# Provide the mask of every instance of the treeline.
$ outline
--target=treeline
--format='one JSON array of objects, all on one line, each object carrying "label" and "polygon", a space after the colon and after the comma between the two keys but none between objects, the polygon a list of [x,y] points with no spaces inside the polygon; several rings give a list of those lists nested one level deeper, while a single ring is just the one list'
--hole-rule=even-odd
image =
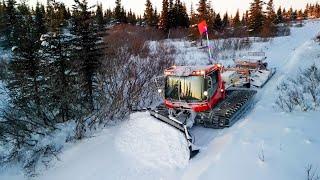
[{"label": "treeline", "polygon": [[260,0],[253,0],[250,4],[250,8],[241,15],[238,10],[234,16],[231,16],[227,13],[222,14],[214,12],[214,5],[211,4],[211,1],[204,0],[200,0],[196,12],[191,5],[191,11],[190,18],[191,24],[195,24],[201,20],[206,20],[208,24],[211,34],[216,34],[215,38],[224,37],[232,37],[255,36],[270,37],[280,35],[284,35],[282,31],[283,29],[283,25],[287,25],[295,21],[299,20],[303,20],[314,17],[317,7],[319,8],[319,4],[313,5],[307,5],[305,9],[295,10],[291,8],[287,10],[285,8],[279,7],[276,11],[275,9],[273,0],[266,1]]},{"label": "treeline", "polygon": [[[100,29],[109,24],[118,24],[125,23],[134,25],[154,27],[163,30],[163,32],[168,33],[170,29],[183,28],[189,28],[193,35],[196,36],[196,28],[191,28],[196,24],[203,20],[207,21],[210,34],[213,34],[215,38],[227,36],[228,37],[237,36],[263,36],[267,37],[274,36],[281,34],[281,26],[278,32],[279,25],[288,24],[294,21],[320,17],[320,6],[318,3],[314,4],[309,4],[303,9],[288,9],[280,7],[277,9],[274,8],[273,0],[264,1],[262,0],[253,0],[250,5],[250,9],[241,14],[238,10],[234,16],[227,13],[222,14],[215,12],[213,1],[204,0],[200,0],[195,7],[192,3],[188,13],[185,3],[180,0],[162,0],[162,9],[160,10],[153,6],[150,0],[146,0],[145,5],[145,9],[143,15],[138,15],[130,9],[127,11],[120,0],[115,0],[115,9],[104,9],[101,4],[97,4],[94,14],[96,15],[96,21]],[[12,24],[21,19],[15,19],[12,15],[12,6],[9,0],[7,3],[0,3],[0,30],[6,34],[11,33],[7,30],[12,28]],[[59,12],[61,18],[67,21],[71,18],[72,11],[60,2]],[[38,4],[35,9],[30,9],[32,16],[41,11],[45,18],[46,23],[50,18],[50,14],[43,5]],[[6,42],[11,46],[15,36],[14,34],[10,34],[12,37]]]},{"label": "treeline", "polygon": [[[143,16],[137,16],[130,11],[126,12],[121,4],[121,0],[116,0],[116,7],[114,10],[108,9],[105,14],[105,22],[127,23],[145,26],[157,27],[167,33],[170,29],[174,29],[178,27],[187,28],[198,23],[202,20],[206,20],[208,24],[210,33],[222,36],[226,35],[231,36],[262,36],[266,37],[275,36],[278,34],[278,26],[282,24],[288,24],[294,21],[320,17],[320,7],[318,3],[314,4],[308,4],[305,9],[295,10],[291,8],[287,9],[279,7],[276,11],[273,0],[270,0],[266,2],[261,0],[254,0],[250,5],[250,9],[241,15],[239,11],[233,16],[226,13],[222,14],[214,12],[214,5],[211,1],[205,0],[199,0],[196,8],[192,3],[189,14],[185,4],[179,0],[162,0],[162,10],[158,11],[152,4],[150,0],[146,0],[145,7],[145,11]],[[193,34],[196,35],[196,29]],[[280,36],[281,34],[281,26],[280,28]]]}]

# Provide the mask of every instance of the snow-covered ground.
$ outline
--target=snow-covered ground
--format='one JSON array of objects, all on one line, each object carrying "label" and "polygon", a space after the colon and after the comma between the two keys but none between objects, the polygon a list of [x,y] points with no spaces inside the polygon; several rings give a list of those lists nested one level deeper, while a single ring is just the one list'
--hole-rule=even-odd
[{"label": "snow-covered ground", "polygon": [[[207,129],[196,127],[196,143],[200,148],[200,153],[193,159],[189,161],[187,146],[183,134],[163,123],[158,122],[146,113],[136,113],[131,115],[129,120],[103,130],[93,137],[74,144],[69,144],[59,156],[59,160],[53,162],[50,169],[42,172],[36,179],[42,180],[53,179],[88,179],[92,180],[111,179],[206,179],[237,180],[257,179],[261,180],[268,179],[282,179],[294,180],[306,179],[306,166],[311,164],[316,168],[320,169],[320,139],[319,132],[320,122],[319,118],[320,112],[304,112],[284,113],[275,106],[275,101],[278,92],[276,90],[278,84],[287,78],[295,76],[299,73],[299,69],[307,67],[315,62],[320,64],[320,45],[312,40],[320,30],[320,21],[311,21],[301,28],[293,28],[290,36],[276,38],[270,42],[254,43],[250,51],[265,51],[268,57],[267,61],[270,67],[277,67],[277,72],[269,82],[257,93],[255,106],[241,119],[232,127],[221,130]],[[203,65],[207,63],[207,56],[203,51],[191,46],[189,42],[173,41],[172,44],[178,48],[177,55],[177,64],[199,64]],[[0,179],[19,179],[23,176],[10,172],[5,175],[0,175]],[[192,61],[187,60],[192,57]],[[320,174],[320,170],[316,173]]]},{"label": "snow-covered ground", "polygon": [[181,171],[188,166],[189,151],[182,133],[178,132],[172,128],[168,128],[166,124],[156,121],[146,113],[137,113],[132,115],[129,120],[121,124],[108,128],[97,134],[93,138],[85,140],[66,149],[60,156],[61,161],[57,162],[55,167],[44,173],[39,179],[53,180],[62,179],[92,180],[115,179],[144,179],[161,178],[166,179],[174,177],[176,171]]}]

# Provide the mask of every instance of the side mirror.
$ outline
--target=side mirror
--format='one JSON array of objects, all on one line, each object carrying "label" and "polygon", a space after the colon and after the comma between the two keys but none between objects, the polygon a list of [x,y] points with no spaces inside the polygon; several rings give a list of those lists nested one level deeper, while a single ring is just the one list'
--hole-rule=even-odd
[{"label": "side mirror", "polygon": [[211,88],[212,86],[212,81],[210,77],[207,82],[208,83],[208,87]]}]

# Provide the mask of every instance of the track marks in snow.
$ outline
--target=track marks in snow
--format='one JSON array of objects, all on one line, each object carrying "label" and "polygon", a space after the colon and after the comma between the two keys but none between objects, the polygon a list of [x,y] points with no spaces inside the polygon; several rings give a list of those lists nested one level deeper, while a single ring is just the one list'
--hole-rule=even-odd
[{"label": "track marks in snow", "polygon": [[203,172],[204,173],[211,166],[220,160],[224,149],[228,144],[228,143],[232,141],[233,137],[231,134],[225,134],[220,137],[215,138],[208,146],[208,150],[209,149],[214,151],[201,151],[199,155],[192,160],[190,165],[185,172],[186,172],[182,177],[181,179],[190,180],[194,180],[199,179]]}]

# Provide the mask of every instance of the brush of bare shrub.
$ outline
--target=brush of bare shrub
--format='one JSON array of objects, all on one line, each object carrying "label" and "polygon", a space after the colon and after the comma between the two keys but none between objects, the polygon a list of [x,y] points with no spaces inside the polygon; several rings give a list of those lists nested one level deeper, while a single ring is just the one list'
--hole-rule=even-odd
[{"label": "brush of bare shrub", "polygon": [[315,110],[319,110],[320,100],[320,71],[316,64],[313,64],[312,66],[302,71],[300,69],[300,73],[295,79],[291,78],[286,81],[282,82],[277,88],[279,94],[276,101],[276,105],[286,112],[291,112],[295,110],[306,111]]},{"label": "brush of bare shrub", "polygon": [[306,179],[309,180],[320,180],[320,177],[317,173],[317,169],[313,167],[315,166],[311,165],[313,164],[309,164],[305,169],[306,173]]},{"label": "brush of bare shrub", "polygon": [[110,121],[117,120],[125,118],[134,110],[149,106],[157,97],[157,90],[152,80],[157,76],[161,75],[165,69],[173,64],[173,59],[172,55],[174,52],[174,48],[162,43],[148,41],[151,39],[160,38],[162,37],[148,37],[145,31],[139,27],[126,25],[121,25],[110,31],[108,36],[104,39],[109,48],[105,49],[107,54],[102,62],[102,67],[97,77],[98,81],[98,86],[100,90],[101,97],[99,97],[101,110],[92,118],[88,119],[89,122],[85,123],[94,127],[95,124],[107,123]]}]

